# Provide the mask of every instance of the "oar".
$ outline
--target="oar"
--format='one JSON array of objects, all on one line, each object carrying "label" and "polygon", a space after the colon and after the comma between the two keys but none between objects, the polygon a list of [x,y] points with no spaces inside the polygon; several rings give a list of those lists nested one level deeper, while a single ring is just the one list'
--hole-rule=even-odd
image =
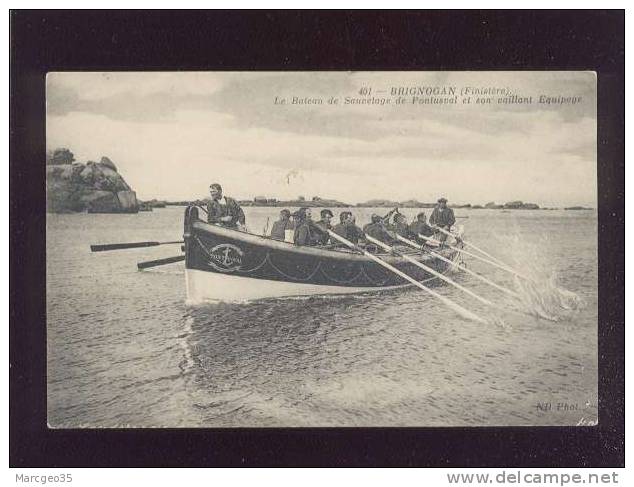
[{"label": "oar", "polygon": [[[436,276],[487,305],[499,310],[523,315],[527,314],[532,316],[532,314],[518,309],[507,309],[476,294],[440,273],[416,260],[402,253],[395,250],[388,245],[367,235],[366,234],[366,239],[380,246],[386,250],[392,251],[406,260]],[[556,321],[552,318],[541,314],[537,316],[547,319],[551,321]]]},{"label": "oar", "polygon": [[487,322],[472,312],[464,308],[447,298],[423,285],[423,284],[403,272],[358,246],[330,230],[327,230],[330,237],[341,242],[352,249],[360,250],[364,255],[399,276],[441,301],[447,306],[463,317],[478,322],[486,324]]},{"label": "oar", "polygon": [[395,253],[416,266],[435,276],[462,291],[486,305],[493,307],[497,307],[496,305],[487,299],[482,297],[454,281],[443,274],[424,264],[402,253],[397,251],[392,247],[379,240],[376,239],[366,234],[366,239],[371,242],[387,251]]},{"label": "oar", "polygon": [[499,290],[504,292],[515,298],[519,298],[519,295],[515,292],[498,284],[475,272],[465,267],[462,267],[452,260],[445,257],[429,249],[427,249],[415,242],[396,234],[396,238],[406,244],[412,247],[426,252],[438,259],[454,266],[480,280],[494,287]]},{"label": "oar", "polygon": [[[460,239],[465,245],[474,249],[479,252],[488,257],[499,264],[511,268],[499,259],[495,257],[483,250],[471,243]],[[455,235],[448,231],[442,228],[437,226],[431,227],[441,232],[442,233],[455,238]]]},{"label": "oar", "polygon": [[105,251],[125,249],[138,248],[157,246],[161,245],[170,244],[176,244],[183,243],[183,239],[178,241],[174,241],[160,242],[155,241],[139,242],[126,243],[104,244],[91,245],[90,247],[92,252],[96,252]]},{"label": "oar", "polygon": [[185,255],[180,255],[182,256],[177,256],[160,259],[156,260],[141,262],[137,264],[138,269],[140,270],[148,268],[177,262],[185,260]]},{"label": "oar", "polygon": [[[447,247],[451,249],[491,265],[512,274],[522,278],[529,281],[533,281],[530,278],[508,267],[489,260],[460,248],[444,243]],[[435,241],[433,238],[427,237],[420,234],[418,236],[423,239],[427,241]]]}]

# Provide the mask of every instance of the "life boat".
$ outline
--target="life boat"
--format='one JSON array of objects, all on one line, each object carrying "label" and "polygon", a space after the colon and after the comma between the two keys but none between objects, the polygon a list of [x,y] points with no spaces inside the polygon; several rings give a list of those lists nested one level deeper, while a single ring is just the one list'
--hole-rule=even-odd
[{"label": "life boat", "polygon": [[[211,301],[241,301],[267,298],[358,293],[363,293],[404,288],[413,284],[409,281],[378,263],[360,250],[339,246],[320,247],[302,246],[205,222],[199,218],[199,210],[195,205],[186,208],[184,226],[185,267],[188,302],[193,303]],[[424,251],[410,248],[399,248],[397,252],[376,252],[374,256],[427,286],[439,278],[406,259],[413,259],[443,275],[452,265]],[[441,247],[433,252],[453,262],[458,258],[459,251]]]}]

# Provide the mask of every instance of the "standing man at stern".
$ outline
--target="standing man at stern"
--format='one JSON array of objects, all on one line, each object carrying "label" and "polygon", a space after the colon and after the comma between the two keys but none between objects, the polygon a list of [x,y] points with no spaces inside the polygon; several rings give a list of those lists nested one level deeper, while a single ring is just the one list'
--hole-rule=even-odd
[{"label": "standing man at stern", "polygon": [[245,216],[243,211],[237,202],[232,198],[223,195],[221,185],[217,183],[210,184],[210,191],[211,201],[207,204],[208,219],[208,223],[219,224],[231,228],[237,228],[241,230],[245,230]]},{"label": "standing man at stern", "polygon": [[[431,215],[429,221],[430,225],[439,227],[449,232],[455,223],[455,217],[452,209],[447,206],[447,199],[443,197],[438,199],[438,203]],[[446,241],[447,235],[439,231],[440,234],[438,239],[442,242]]]}]

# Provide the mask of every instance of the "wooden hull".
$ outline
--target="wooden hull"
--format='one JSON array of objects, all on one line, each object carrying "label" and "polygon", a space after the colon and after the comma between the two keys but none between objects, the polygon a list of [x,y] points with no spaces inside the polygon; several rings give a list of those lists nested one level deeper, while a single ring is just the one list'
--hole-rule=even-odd
[{"label": "wooden hull", "polygon": [[[190,207],[186,210],[184,235],[186,258],[186,273],[188,301],[192,303],[208,301],[240,301],[275,297],[343,294],[378,291],[408,287],[410,283],[361,254],[347,249],[325,249],[317,247],[304,247],[219,226],[207,224],[199,219],[197,207]],[[377,253],[385,261],[419,281],[432,281],[435,277],[399,256]],[[438,272],[446,272],[449,265],[424,253],[411,249],[401,248],[410,256]],[[456,256],[456,252],[446,249],[439,251],[446,257],[453,260]]]}]

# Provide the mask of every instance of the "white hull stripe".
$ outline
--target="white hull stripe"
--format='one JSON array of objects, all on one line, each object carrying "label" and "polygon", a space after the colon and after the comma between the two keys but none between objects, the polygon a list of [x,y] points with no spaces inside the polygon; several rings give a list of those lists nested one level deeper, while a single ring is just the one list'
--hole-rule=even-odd
[{"label": "white hull stripe", "polygon": [[234,302],[240,302],[267,298],[320,295],[347,294],[353,293],[372,292],[402,288],[411,286],[410,284],[385,287],[355,287],[322,285],[258,279],[191,269],[186,269],[185,273],[186,277],[187,299],[188,304],[195,304],[213,301]]}]

